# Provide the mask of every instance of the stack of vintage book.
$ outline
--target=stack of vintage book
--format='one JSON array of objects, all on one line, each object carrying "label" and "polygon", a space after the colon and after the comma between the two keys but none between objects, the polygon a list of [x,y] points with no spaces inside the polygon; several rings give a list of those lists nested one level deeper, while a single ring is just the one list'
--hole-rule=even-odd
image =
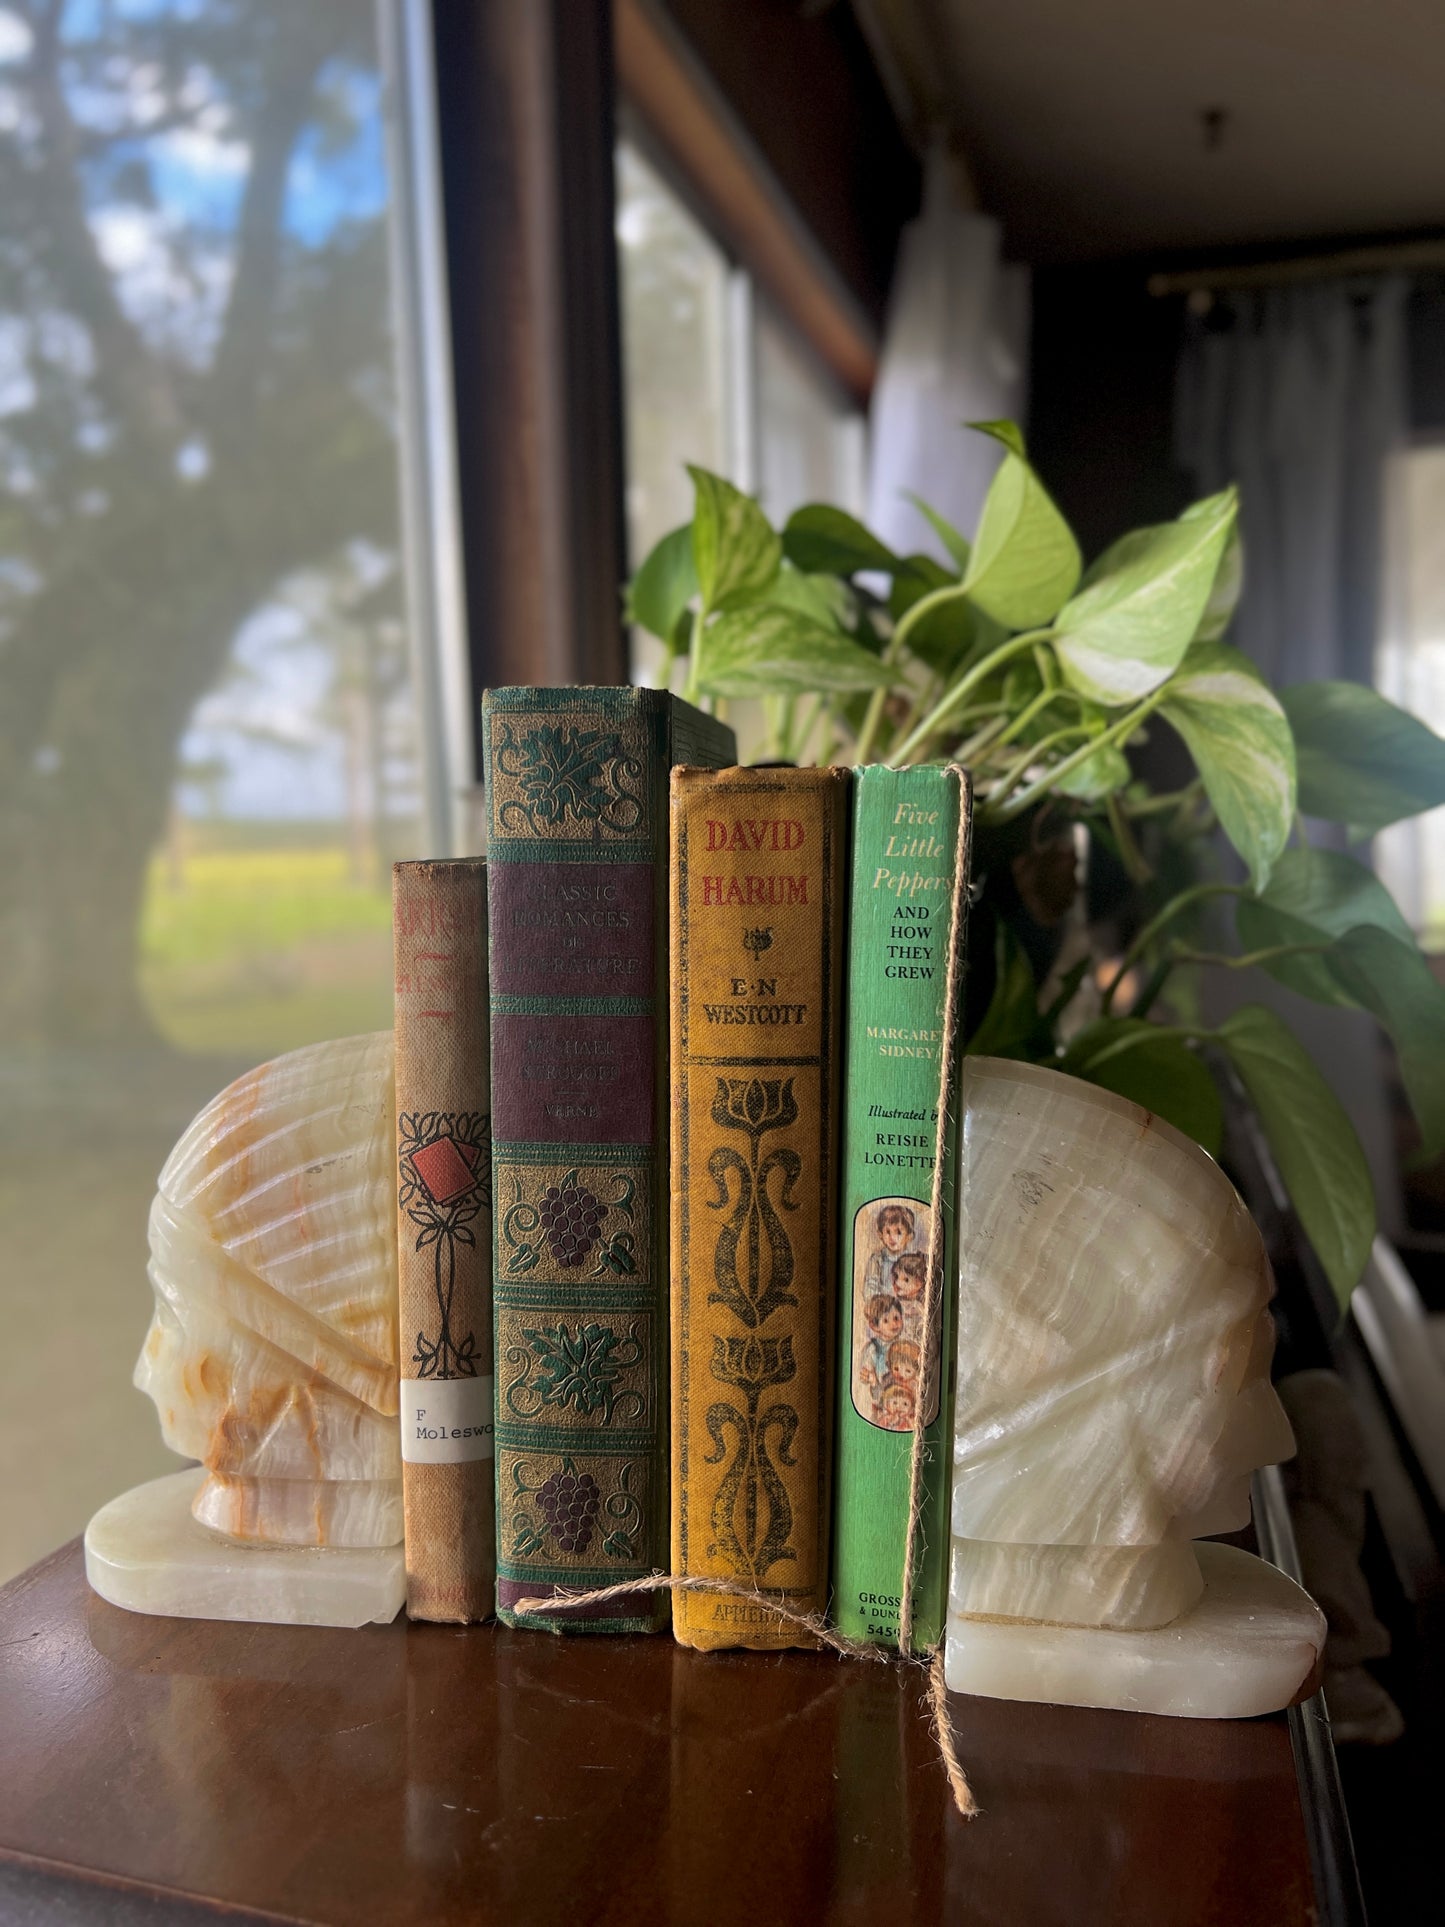
[{"label": "stack of vintage book", "polygon": [[[668,694],[639,688],[489,691],[483,704],[488,860],[399,865],[395,876],[396,1026],[404,1486],[409,1612],[456,1622],[488,1617],[560,1632],[672,1631],[686,1645],[776,1647],[809,1639],[771,1606],[827,1616],[845,1635],[895,1643],[913,1435],[921,1423],[927,1443],[913,1617],[920,1642],[941,1636],[947,1587],[950,1333],[934,1333],[941,1380],[920,1413],[929,1255],[950,1257],[952,1193],[934,1187],[946,973],[959,837],[967,835],[967,786],[948,770],[737,768],[731,731]],[[646,1592],[518,1615],[519,1602],[593,1591],[663,1571],[729,1582],[730,1591]]]}]

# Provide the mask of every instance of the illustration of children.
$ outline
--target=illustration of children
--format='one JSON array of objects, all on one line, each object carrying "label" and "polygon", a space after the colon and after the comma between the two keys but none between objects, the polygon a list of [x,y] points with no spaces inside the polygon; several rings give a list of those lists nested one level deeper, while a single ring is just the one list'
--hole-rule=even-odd
[{"label": "illustration of children", "polygon": [[902,1307],[904,1335],[916,1345],[922,1342],[923,1305],[927,1282],[928,1253],[915,1250],[902,1253],[893,1261],[892,1288]]},{"label": "illustration of children", "polygon": [[919,1345],[905,1338],[899,1338],[889,1345],[887,1353],[888,1390],[901,1385],[905,1387],[916,1400],[919,1374],[921,1369],[921,1353]]},{"label": "illustration of children", "polygon": [[862,1347],[858,1370],[861,1383],[873,1390],[875,1404],[887,1380],[889,1347],[902,1336],[903,1312],[897,1299],[887,1292],[872,1295],[865,1301],[864,1312],[868,1336]]},{"label": "illustration of children", "polygon": [[864,1280],[865,1297],[892,1290],[892,1273],[898,1257],[912,1246],[916,1224],[915,1213],[901,1203],[888,1203],[877,1213],[875,1229],[881,1248],[870,1254]]},{"label": "illustration of children", "polygon": [[884,1429],[896,1431],[911,1431],[914,1425],[916,1405],[916,1397],[912,1388],[901,1383],[888,1386],[884,1392],[878,1420]]}]

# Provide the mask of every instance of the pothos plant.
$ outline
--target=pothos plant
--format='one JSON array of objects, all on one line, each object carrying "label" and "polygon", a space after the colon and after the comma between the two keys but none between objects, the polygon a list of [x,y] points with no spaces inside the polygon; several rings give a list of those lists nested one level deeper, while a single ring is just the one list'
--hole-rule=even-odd
[{"label": "pothos plant", "polygon": [[[1224,638],[1242,587],[1235,490],[1194,503],[1176,521],[1127,533],[1086,569],[1074,536],[1033,469],[1014,423],[978,423],[1004,450],[972,540],[915,497],[950,564],[923,553],[899,554],[836,506],[809,504],[775,529],[758,503],[714,474],[693,468],[694,518],[655,546],[628,588],[628,615],[663,644],[662,681],[711,706],[760,697],[770,759],[800,763],[963,761],[975,775],[976,902],[972,923],[967,1049],[1055,1066],[1141,1102],[1217,1152],[1223,1130],[1218,1078],[1233,1071],[1254,1106],[1296,1210],[1342,1303],[1360,1276],[1376,1225],[1371,1177],[1351,1122],[1310,1055],[1275,1009],[1250,1001],[1213,1025],[1202,1018],[1201,973],[1258,970],[1317,1003],[1369,1011],[1392,1039],[1426,1159],[1445,1149],[1445,998],[1402,913],[1365,861],[1339,847],[1445,801],[1445,740],[1361,684],[1327,680],[1273,692],[1250,661]],[[1090,913],[1076,894],[1081,825],[1088,854]],[[1182,781],[1157,779],[1169,736]],[[1306,817],[1345,829],[1311,839]]]}]

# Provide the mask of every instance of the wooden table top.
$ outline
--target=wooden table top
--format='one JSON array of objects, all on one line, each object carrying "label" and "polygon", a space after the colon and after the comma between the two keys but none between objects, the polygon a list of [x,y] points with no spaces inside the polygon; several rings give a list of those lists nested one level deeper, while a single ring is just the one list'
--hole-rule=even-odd
[{"label": "wooden table top", "polygon": [[171,1620],[126,1614],[89,1593],[75,1542],[0,1591],[0,1918],[118,1923],[266,1917],[350,1927],[584,1924],[954,1923],[954,1927],[1203,1927],[1289,1927],[1315,1918],[1293,1756],[1285,1718],[1217,1723],[954,1698],[960,1748],[984,1811],[971,1825],[956,1818],[928,1730],[919,1674],[816,1655],[697,1654],[665,1638],[565,1639],[532,1633],[397,1624],[348,1632]]}]

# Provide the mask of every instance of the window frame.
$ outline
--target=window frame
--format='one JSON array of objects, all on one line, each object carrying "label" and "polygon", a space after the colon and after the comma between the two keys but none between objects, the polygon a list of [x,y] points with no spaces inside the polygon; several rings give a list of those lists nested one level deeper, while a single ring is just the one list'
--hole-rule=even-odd
[{"label": "window frame", "polygon": [[[723,259],[728,277],[725,353],[725,477],[744,492],[757,493],[762,483],[764,433],[759,362],[759,322],[764,322],[782,336],[816,383],[821,397],[835,407],[857,441],[846,462],[852,473],[852,500],[840,504],[861,515],[866,474],[867,398],[850,389],[810,335],[805,333],[739,252],[694,177],[667,146],[636,102],[624,96],[618,102],[616,150],[629,145],[674,197]],[[645,558],[633,553],[630,527],[626,532],[630,571]],[[624,423],[626,416],[624,349]]]}]

